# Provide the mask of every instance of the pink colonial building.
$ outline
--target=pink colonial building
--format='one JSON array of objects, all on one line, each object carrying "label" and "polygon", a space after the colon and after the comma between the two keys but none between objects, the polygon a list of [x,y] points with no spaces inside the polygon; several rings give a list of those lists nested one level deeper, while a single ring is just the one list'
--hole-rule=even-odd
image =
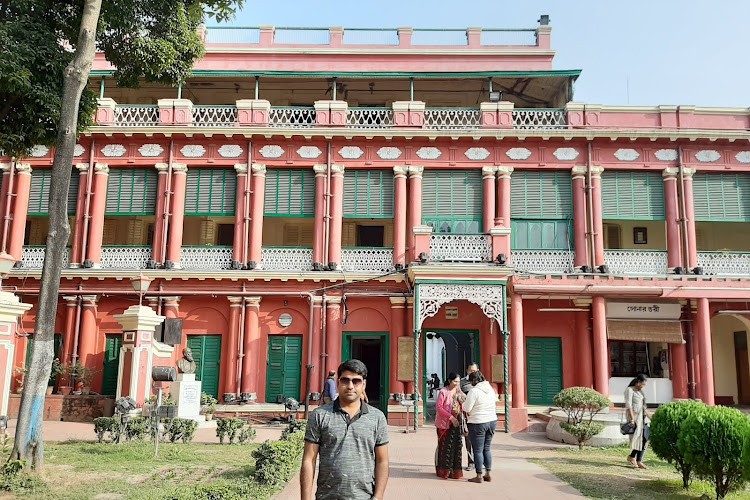
[{"label": "pink colonial building", "polygon": [[[475,360],[499,392],[498,417],[517,431],[564,386],[589,386],[619,402],[626,383],[639,372],[651,375],[649,404],[696,396],[710,404],[750,404],[750,358],[748,347],[750,276],[750,115],[747,108],[605,106],[575,102],[572,88],[579,70],[554,70],[547,16],[532,30],[495,30],[208,28],[205,32],[206,54],[179,90],[144,84],[138,89],[116,88],[109,63],[97,57],[89,86],[101,95],[95,125],[79,138],[68,205],[73,232],[59,297],[59,358],[68,363],[78,360],[95,371],[90,390],[103,395],[135,395],[140,402],[151,393],[145,378],[148,366],[175,362],[183,345],[193,348],[204,390],[226,401],[246,400],[246,411],[279,412],[285,399],[320,392],[327,371],[351,356],[365,360],[370,370],[367,390],[370,402],[387,412],[390,423],[404,423],[401,394],[427,394],[426,381],[435,372],[441,380]],[[26,160],[4,158],[0,213],[6,224],[1,245],[19,262],[6,283],[32,308],[23,315],[15,342],[15,366],[24,366],[33,331],[46,234],[51,151],[39,145]],[[150,333],[163,318],[182,319],[181,335],[174,348]],[[427,396],[418,408],[431,415]]]}]

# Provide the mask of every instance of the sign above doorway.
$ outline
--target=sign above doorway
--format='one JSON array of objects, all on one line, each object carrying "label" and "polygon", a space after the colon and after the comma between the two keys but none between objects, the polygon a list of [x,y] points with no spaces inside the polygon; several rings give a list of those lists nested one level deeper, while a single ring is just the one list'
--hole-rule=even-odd
[{"label": "sign above doorway", "polygon": [[666,320],[678,320],[681,315],[681,307],[679,303],[654,303],[632,302],[607,302],[606,306],[608,319],[648,319],[653,320],[657,319]]},{"label": "sign above doorway", "polygon": [[447,319],[454,320],[459,318],[459,314],[458,307],[452,307],[448,306],[446,307],[445,308],[445,319]]}]

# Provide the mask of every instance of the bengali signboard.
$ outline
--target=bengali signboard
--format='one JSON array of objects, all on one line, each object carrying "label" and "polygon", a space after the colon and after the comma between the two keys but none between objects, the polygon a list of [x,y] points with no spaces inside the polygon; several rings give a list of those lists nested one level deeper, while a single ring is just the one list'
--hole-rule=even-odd
[{"label": "bengali signboard", "polygon": [[681,315],[681,305],[678,303],[638,302],[607,302],[606,307],[608,319],[633,320],[678,320]]}]

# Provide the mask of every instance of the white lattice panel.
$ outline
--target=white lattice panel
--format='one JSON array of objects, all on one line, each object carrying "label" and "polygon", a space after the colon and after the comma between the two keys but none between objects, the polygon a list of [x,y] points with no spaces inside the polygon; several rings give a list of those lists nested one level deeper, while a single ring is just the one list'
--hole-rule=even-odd
[{"label": "white lattice panel", "polygon": [[567,125],[565,111],[560,109],[517,109],[512,112],[513,120],[513,125],[514,129],[554,129],[565,128]]},{"label": "white lattice panel", "polygon": [[108,269],[145,269],[147,261],[151,260],[152,256],[152,248],[149,246],[122,246],[106,247],[102,247],[101,258],[101,267]]},{"label": "white lattice panel", "polygon": [[572,271],[574,260],[574,252],[565,250],[512,250],[512,264],[518,272],[543,273],[566,273]]},{"label": "white lattice panel", "polygon": [[[43,263],[46,251],[46,246],[25,246],[23,249],[21,263],[22,261],[22,267],[26,269],[40,269],[43,267]],[[70,249],[66,247],[64,255],[64,263],[63,268],[69,267],[70,263]]]},{"label": "white lattice panel", "polygon": [[384,108],[350,108],[347,112],[347,126],[351,128],[391,128],[394,124],[394,114],[392,109]]},{"label": "white lattice panel", "polygon": [[312,267],[312,248],[284,247],[262,247],[261,266],[263,270],[286,271],[309,271]]},{"label": "white lattice panel", "polygon": [[237,121],[237,110],[235,106],[193,106],[193,125],[201,127],[212,126],[234,126]]},{"label": "white lattice panel", "polygon": [[315,108],[301,107],[272,107],[269,114],[269,127],[276,127],[303,128],[315,126],[316,120]]},{"label": "white lattice panel", "polygon": [[473,129],[481,127],[481,111],[477,109],[453,108],[434,108],[425,110],[425,128],[432,129]]},{"label": "white lattice panel", "polygon": [[223,270],[231,268],[232,254],[232,247],[228,246],[189,246],[181,248],[181,255],[180,264],[183,269],[196,270]]},{"label": "white lattice panel", "polygon": [[750,253],[731,252],[697,252],[698,266],[702,267],[705,274],[709,274],[733,276],[746,276],[750,275]]},{"label": "white lattice panel", "polygon": [[158,106],[146,105],[118,105],[115,109],[114,124],[117,125],[138,127],[139,126],[151,126],[158,125],[159,121],[159,110]]},{"label": "white lattice panel", "polygon": [[662,275],[667,273],[667,251],[613,250],[605,250],[605,263],[609,268],[610,273],[615,274],[640,275]]},{"label": "white lattice panel", "polygon": [[432,234],[430,241],[430,260],[435,261],[481,262],[484,261],[488,262],[493,260],[491,242],[490,236],[482,234]]},{"label": "white lattice panel", "polygon": [[364,272],[387,273],[393,269],[393,251],[391,248],[371,247],[361,247],[357,248],[348,248],[342,249],[341,265],[343,270],[349,272]]}]

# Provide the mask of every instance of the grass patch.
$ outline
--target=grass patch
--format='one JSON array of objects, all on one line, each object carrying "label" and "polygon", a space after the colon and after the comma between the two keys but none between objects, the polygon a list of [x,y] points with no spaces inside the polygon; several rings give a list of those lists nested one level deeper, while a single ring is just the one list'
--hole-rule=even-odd
[{"label": "grass patch", "polygon": [[40,483],[35,488],[17,492],[17,498],[74,500],[99,498],[108,500],[123,499],[144,500],[148,499],[181,500],[209,499],[214,500],[255,499],[262,500],[270,498],[278,489],[258,484],[253,480],[254,460],[250,453],[259,445],[231,446],[199,443],[187,444],[160,444],[158,458],[154,458],[153,442],[130,442],[117,445],[70,441],[61,443],[45,443],[45,468]]},{"label": "grass patch", "polygon": [[[696,499],[705,494],[710,498],[715,498],[713,486],[708,483],[694,480],[689,490],[683,490],[681,478],[675,470],[673,466],[655,457],[650,450],[646,452],[644,463],[650,468],[646,470],[635,470],[625,460],[630,451],[627,447],[605,448],[596,448],[586,447],[582,450],[571,448],[559,448],[541,453],[532,460],[575,488],[589,498],[612,500],[671,500]],[[726,500],[750,500],[750,489],[728,494]]]}]

